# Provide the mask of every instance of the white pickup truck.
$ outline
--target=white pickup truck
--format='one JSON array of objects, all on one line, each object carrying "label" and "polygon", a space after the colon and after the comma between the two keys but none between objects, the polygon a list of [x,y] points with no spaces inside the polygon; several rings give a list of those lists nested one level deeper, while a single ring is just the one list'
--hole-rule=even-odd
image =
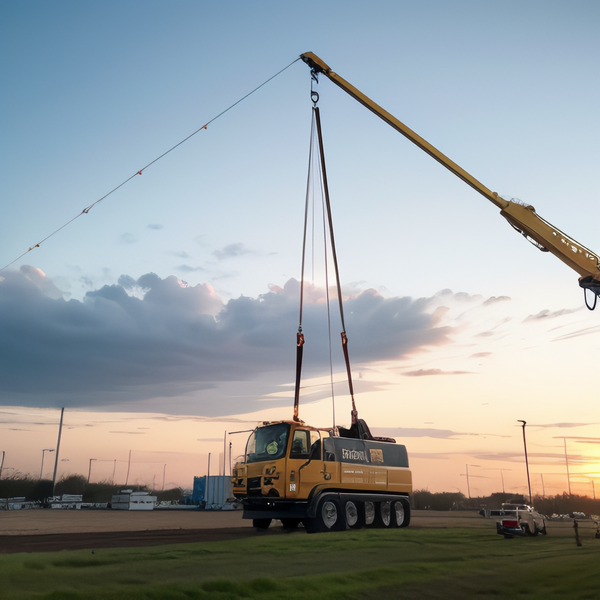
[{"label": "white pickup truck", "polygon": [[498,517],[496,524],[497,533],[507,538],[526,535],[535,536],[539,533],[546,535],[546,528],[545,517],[536,511],[533,507],[523,504],[502,504],[501,510],[494,510],[490,511],[490,517]]}]

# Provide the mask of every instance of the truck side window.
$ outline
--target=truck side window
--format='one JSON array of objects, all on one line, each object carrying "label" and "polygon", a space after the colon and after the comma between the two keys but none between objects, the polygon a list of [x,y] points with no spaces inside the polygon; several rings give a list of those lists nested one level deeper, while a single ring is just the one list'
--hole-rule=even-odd
[{"label": "truck side window", "polygon": [[290,453],[290,457],[295,458],[307,458],[309,455],[309,446],[308,439],[309,431],[303,430],[295,430],[293,438]]},{"label": "truck side window", "polygon": [[321,439],[319,433],[316,431],[311,431],[310,434],[311,447],[310,450],[310,458],[313,460],[321,460]]},{"label": "truck side window", "polygon": [[330,461],[335,462],[336,460],[335,451],[335,447],[331,438],[325,438],[323,441],[324,461]]}]

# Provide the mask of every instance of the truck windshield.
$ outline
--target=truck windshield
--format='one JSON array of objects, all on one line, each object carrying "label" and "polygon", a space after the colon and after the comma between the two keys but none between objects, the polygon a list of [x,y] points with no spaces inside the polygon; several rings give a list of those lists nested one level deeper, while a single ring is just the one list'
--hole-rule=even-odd
[{"label": "truck windshield", "polygon": [[246,448],[247,462],[258,462],[276,459],[283,457],[286,450],[290,428],[289,424],[282,423],[275,424],[257,428],[249,437]]}]

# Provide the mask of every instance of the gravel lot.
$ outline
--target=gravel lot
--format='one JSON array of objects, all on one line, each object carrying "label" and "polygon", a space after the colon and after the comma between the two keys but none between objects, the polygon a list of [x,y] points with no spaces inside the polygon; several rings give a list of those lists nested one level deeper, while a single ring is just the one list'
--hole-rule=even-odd
[{"label": "gravel lot", "polygon": [[[140,546],[235,539],[255,535],[288,535],[276,522],[267,531],[256,533],[250,520],[243,520],[241,511],[211,511],[167,509],[150,511],[83,510],[64,510],[38,509],[30,510],[0,511],[0,553],[34,552],[133,546]],[[495,520],[482,517],[475,512],[455,512],[413,511],[410,528],[435,527],[441,528],[456,527],[483,528],[495,536]],[[573,520],[547,522],[548,536],[574,537]],[[593,539],[596,529],[592,521],[580,521],[579,532],[582,539]]]}]

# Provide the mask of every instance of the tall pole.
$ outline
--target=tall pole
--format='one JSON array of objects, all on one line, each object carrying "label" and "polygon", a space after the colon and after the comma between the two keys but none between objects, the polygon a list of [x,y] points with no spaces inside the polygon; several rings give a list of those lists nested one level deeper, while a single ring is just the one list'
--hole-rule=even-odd
[{"label": "tall pole", "polygon": [[95,458],[90,458],[89,461],[89,469],[87,483],[90,483],[91,474],[92,462],[96,460]]},{"label": "tall pole", "polygon": [[517,420],[522,423],[524,450],[526,466],[528,484],[529,496],[529,500],[530,506],[532,503],[532,498],[530,478],[529,468],[528,463],[528,459],[526,441],[526,436],[525,432],[526,420]]},{"label": "tall pole", "polygon": [[44,462],[45,452],[54,452],[54,449],[44,449],[42,450],[42,454],[41,467],[39,480],[43,478],[43,470]]},{"label": "tall pole", "polygon": [[0,463],[0,478],[1,480],[3,466],[5,457],[5,451],[2,451],[2,459]]},{"label": "tall pole", "polygon": [[567,476],[568,483],[568,487],[569,495],[571,495],[571,487],[570,480],[569,467],[567,451],[566,438],[563,438],[564,444],[565,459]]},{"label": "tall pole", "polygon": [[165,482],[166,470],[167,464],[164,464],[163,471],[162,487],[162,491],[164,491],[165,486]]},{"label": "tall pole", "polygon": [[207,475],[205,490],[205,509],[208,505],[209,493],[210,475],[210,471],[211,453],[208,453]]},{"label": "tall pole", "polygon": [[232,443],[230,440],[229,445],[229,459],[228,457],[229,473],[231,477],[232,471],[232,463],[231,465],[232,457]]},{"label": "tall pole", "polygon": [[113,473],[112,476],[112,484],[114,485],[115,476],[116,468],[117,459],[114,459]]},{"label": "tall pole", "polygon": [[56,450],[55,459],[55,463],[53,477],[52,492],[52,496],[55,496],[55,491],[57,471],[59,459],[61,438],[62,432],[64,412],[64,407],[61,408],[61,413],[59,425],[59,429]]},{"label": "tall pole", "polygon": [[128,484],[129,475],[130,471],[131,457],[132,450],[130,450],[129,453],[128,463],[126,479],[125,486],[126,488]]},{"label": "tall pole", "polygon": [[469,500],[471,497],[470,489],[469,478],[468,464],[466,464],[466,476],[468,495]]},{"label": "tall pole", "polygon": [[226,444],[227,436],[227,431],[224,432],[223,445],[223,476],[227,475],[226,474],[226,452],[227,442]]}]

